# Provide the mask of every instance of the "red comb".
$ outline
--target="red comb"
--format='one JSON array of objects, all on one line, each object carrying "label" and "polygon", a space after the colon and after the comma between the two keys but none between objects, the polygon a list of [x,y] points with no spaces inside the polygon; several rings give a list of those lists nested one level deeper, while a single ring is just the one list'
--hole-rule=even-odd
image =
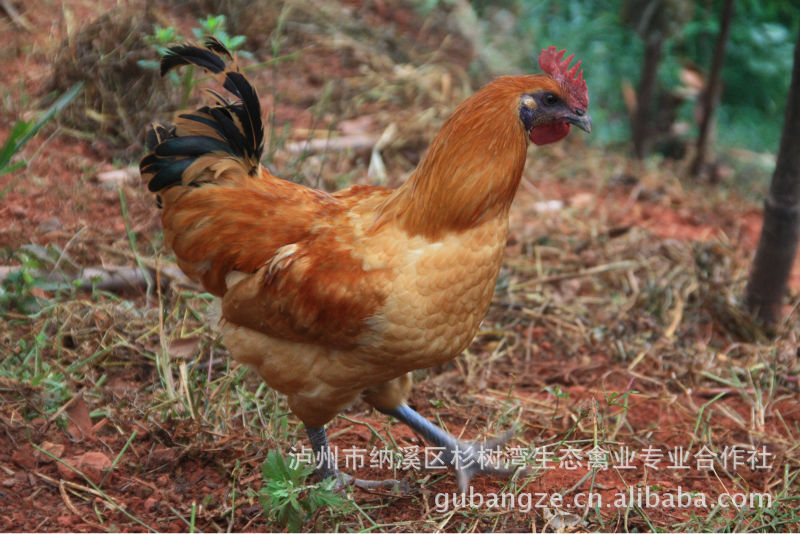
[{"label": "red comb", "polygon": [[571,98],[575,104],[585,110],[588,108],[588,91],[586,83],[583,77],[583,71],[579,69],[582,61],[578,61],[570,70],[569,65],[573,61],[574,53],[562,61],[563,56],[567,53],[565,49],[557,53],[555,45],[542,50],[538,60],[540,68],[562,86],[568,90]]}]

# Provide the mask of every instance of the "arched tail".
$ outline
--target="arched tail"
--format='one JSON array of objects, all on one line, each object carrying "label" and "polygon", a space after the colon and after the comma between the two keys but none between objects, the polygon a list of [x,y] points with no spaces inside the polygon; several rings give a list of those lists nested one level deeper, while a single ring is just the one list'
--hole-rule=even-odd
[{"label": "arched tail", "polygon": [[[229,51],[217,39],[209,37],[204,43],[205,48],[187,45],[171,47],[161,62],[161,75],[183,65],[196,65],[217,76],[224,88],[237,98],[231,102],[216,92],[208,90],[218,99],[216,105],[203,107],[193,112],[185,112],[178,115],[173,126],[154,124],[147,136],[149,152],[140,162],[140,170],[151,192],[159,192],[175,185],[198,185],[214,181],[221,173],[217,170],[236,162],[248,175],[255,176],[259,168],[264,145],[264,129],[261,117],[261,107],[256,91],[234,63],[233,68],[226,70],[226,59],[233,60]],[[228,160],[226,166],[214,165],[220,159]]]}]

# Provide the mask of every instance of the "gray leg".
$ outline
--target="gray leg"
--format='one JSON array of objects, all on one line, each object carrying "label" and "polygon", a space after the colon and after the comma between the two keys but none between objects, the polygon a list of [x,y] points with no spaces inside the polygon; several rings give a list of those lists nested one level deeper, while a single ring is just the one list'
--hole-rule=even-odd
[{"label": "gray leg", "polygon": [[324,427],[317,428],[306,425],[305,427],[311,443],[314,456],[314,461],[316,466],[316,473],[320,479],[324,479],[336,476],[339,474],[337,470],[336,465],[332,465],[329,444],[327,438],[326,431]]},{"label": "gray leg", "polygon": [[491,474],[501,476],[511,476],[516,468],[501,465],[493,460],[489,452],[508,441],[513,434],[513,430],[508,432],[499,438],[482,443],[465,442],[460,440],[433,424],[404,403],[396,408],[381,412],[396,418],[411,428],[427,441],[442,449],[440,456],[442,466],[452,466],[455,472],[459,489],[462,493],[466,492],[472,477],[477,474]]},{"label": "gray leg", "polygon": [[322,480],[333,477],[337,479],[337,485],[341,487],[347,484],[367,490],[377,490],[382,489],[405,494],[409,490],[407,482],[390,479],[377,481],[361,479],[340,472],[333,461],[325,429],[324,427],[313,427],[306,425],[305,427],[311,443],[316,467],[315,474]]}]

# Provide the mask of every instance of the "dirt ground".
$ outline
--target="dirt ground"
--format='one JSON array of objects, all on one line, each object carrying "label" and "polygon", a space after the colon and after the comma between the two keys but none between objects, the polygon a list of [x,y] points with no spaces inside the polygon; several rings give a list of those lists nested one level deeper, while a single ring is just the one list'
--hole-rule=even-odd
[{"label": "dirt ground", "polygon": [[[510,486],[492,477],[474,479],[475,493],[514,491],[548,497],[531,510],[473,507],[439,510],[437,497],[457,490],[452,474],[427,470],[351,469],[366,478],[407,478],[412,491],[404,495],[354,490],[355,508],[336,515],[319,511],[304,524],[306,530],[493,531],[552,530],[797,530],[799,416],[796,313],[800,271],[793,273],[786,320],[774,337],[764,338],[735,310],[760,231],[761,207],[752,191],[681,180],[681,163],[636,163],[574,137],[553,148],[531,148],[525,177],[513,209],[507,258],[489,314],[470,349],[451,364],[418,373],[409,404],[463,438],[491,437],[515,427],[509,448],[549,447],[550,455],[530,477],[520,477]],[[284,530],[253,494],[265,485],[260,466],[269,450],[308,446],[302,427],[279,396],[262,388],[252,374],[232,365],[205,319],[206,300],[198,287],[173,280],[154,292],[141,287],[104,292],[33,289],[32,296],[48,303],[49,315],[6,310],[2,339],[3,364],[0,387],[0,531],[249,531]],[[368,51],[351,42],[353,28],[311,39],[300,30],[321,23],[299,8],[288,19],[280,52],[290,58],[247,72],[261,91],[262,106],[274,114],[272,138],[289,122],[288,135],[271,155],[270,167],[329,190],[348,180],[365,182],[371,147],[316,153],[298,162],[289,147],[312,138],[366,136],[374,142],[392,121],[401,132],[384,154],[390,184],[398,184],[417,161],[442,119],[483,76],[469,74],[473,42],[456,34],[442,45],[444,22],[452,20],[452,11],[436,12],[427,19],[410,7],[390,8],[387,1],[324,2],[345,7],[349,18],[381,32],[362,31],[381,45]],[[33,162],[24,171],[0,177],[0,189],[9,188],[0,204],[0,265],[19,268],[24,245],[56,246],[78,267],[136,266],[137,257],[166,264],[155,201],[138,182],[107,186],[97,174],[137,163],[125,148],[62,121],[40,133],[22,153]],[[91,21],[121,4],[112,0],[50,2],[40,10],[15,1],[29,30],[0,13],[0,62],[6,80],[0,124],[0,139],[5,139],[14,122],[45,99],[58,52]],[[331,441],[339,450],[426,446],[413,432],[358,403],[328,428]],[[173,24],[188,35],[199,3],[177,2],[158,12],[160,24]],[[720,495],[769,493],[770,506],[717,507]],[[689,507],[652,506],[646,499],[680,492],[693,495]],[[568,502],[580,492],[600,495],[603,505],[584,507],[550,501],[557,492]],[[170,358],[178,394],[170,398],[158,365],[160,353]],[[593,471],[587,453],[594,447],[606,448],[616,462]],[[259,47],[253,64],[270,59],[270,34],[248,41]],[[687,468],[674,468],[674,453],[687,452]],[[620,493],[640,496],[636,502],[612,505]],[[637,451],[624,468],[620,453]],[[52,375],[36,374],[51,364]],[[712,466],[699,463],[709,453]]]}]

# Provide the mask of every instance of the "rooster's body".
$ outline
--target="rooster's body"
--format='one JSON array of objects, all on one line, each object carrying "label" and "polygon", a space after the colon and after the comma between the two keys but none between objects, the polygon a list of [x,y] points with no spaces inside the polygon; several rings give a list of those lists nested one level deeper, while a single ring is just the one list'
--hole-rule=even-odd
[{"label": "rooster's body", "polygon": [[[551,142],[566,136],[570,122],[588,130],[591,124],[584,114],[586,101],[574,96],[575,70],[567,77],[540,75],[499,78],[465,101],[445,123],[419,167],[399,189],[355,185],[332,195],[279,179],[260,165],[263,137],[260,106],[254,90],[238,71],[224,71],[225,48],[210,40],[208,50],[178,46],[163,60],[162,71],[191,62],[222,76],[225,87],[239,98],[178,116],[172,129],[156,126],[157,147],[140,164],[151,190],[160,193],[166,244],[173,250],[181,268],[221,300],[223,342],[236,360],[252,366],[271,387],[287,395],[292,412],[306,424],[316,452],[326,444],[323,426],[360,396],[382,412],[394,415],[440,446],[471,448],[426,422],[403,403],[412,383],[407,372],[447,362],[467,348],[488,308],[501,263],[508,227],[508,212],[522,174],[528,141]],[[550,112],[542,111],[551,97],[559,99]],[[459,478],[462,490],[472,473]]]}]

